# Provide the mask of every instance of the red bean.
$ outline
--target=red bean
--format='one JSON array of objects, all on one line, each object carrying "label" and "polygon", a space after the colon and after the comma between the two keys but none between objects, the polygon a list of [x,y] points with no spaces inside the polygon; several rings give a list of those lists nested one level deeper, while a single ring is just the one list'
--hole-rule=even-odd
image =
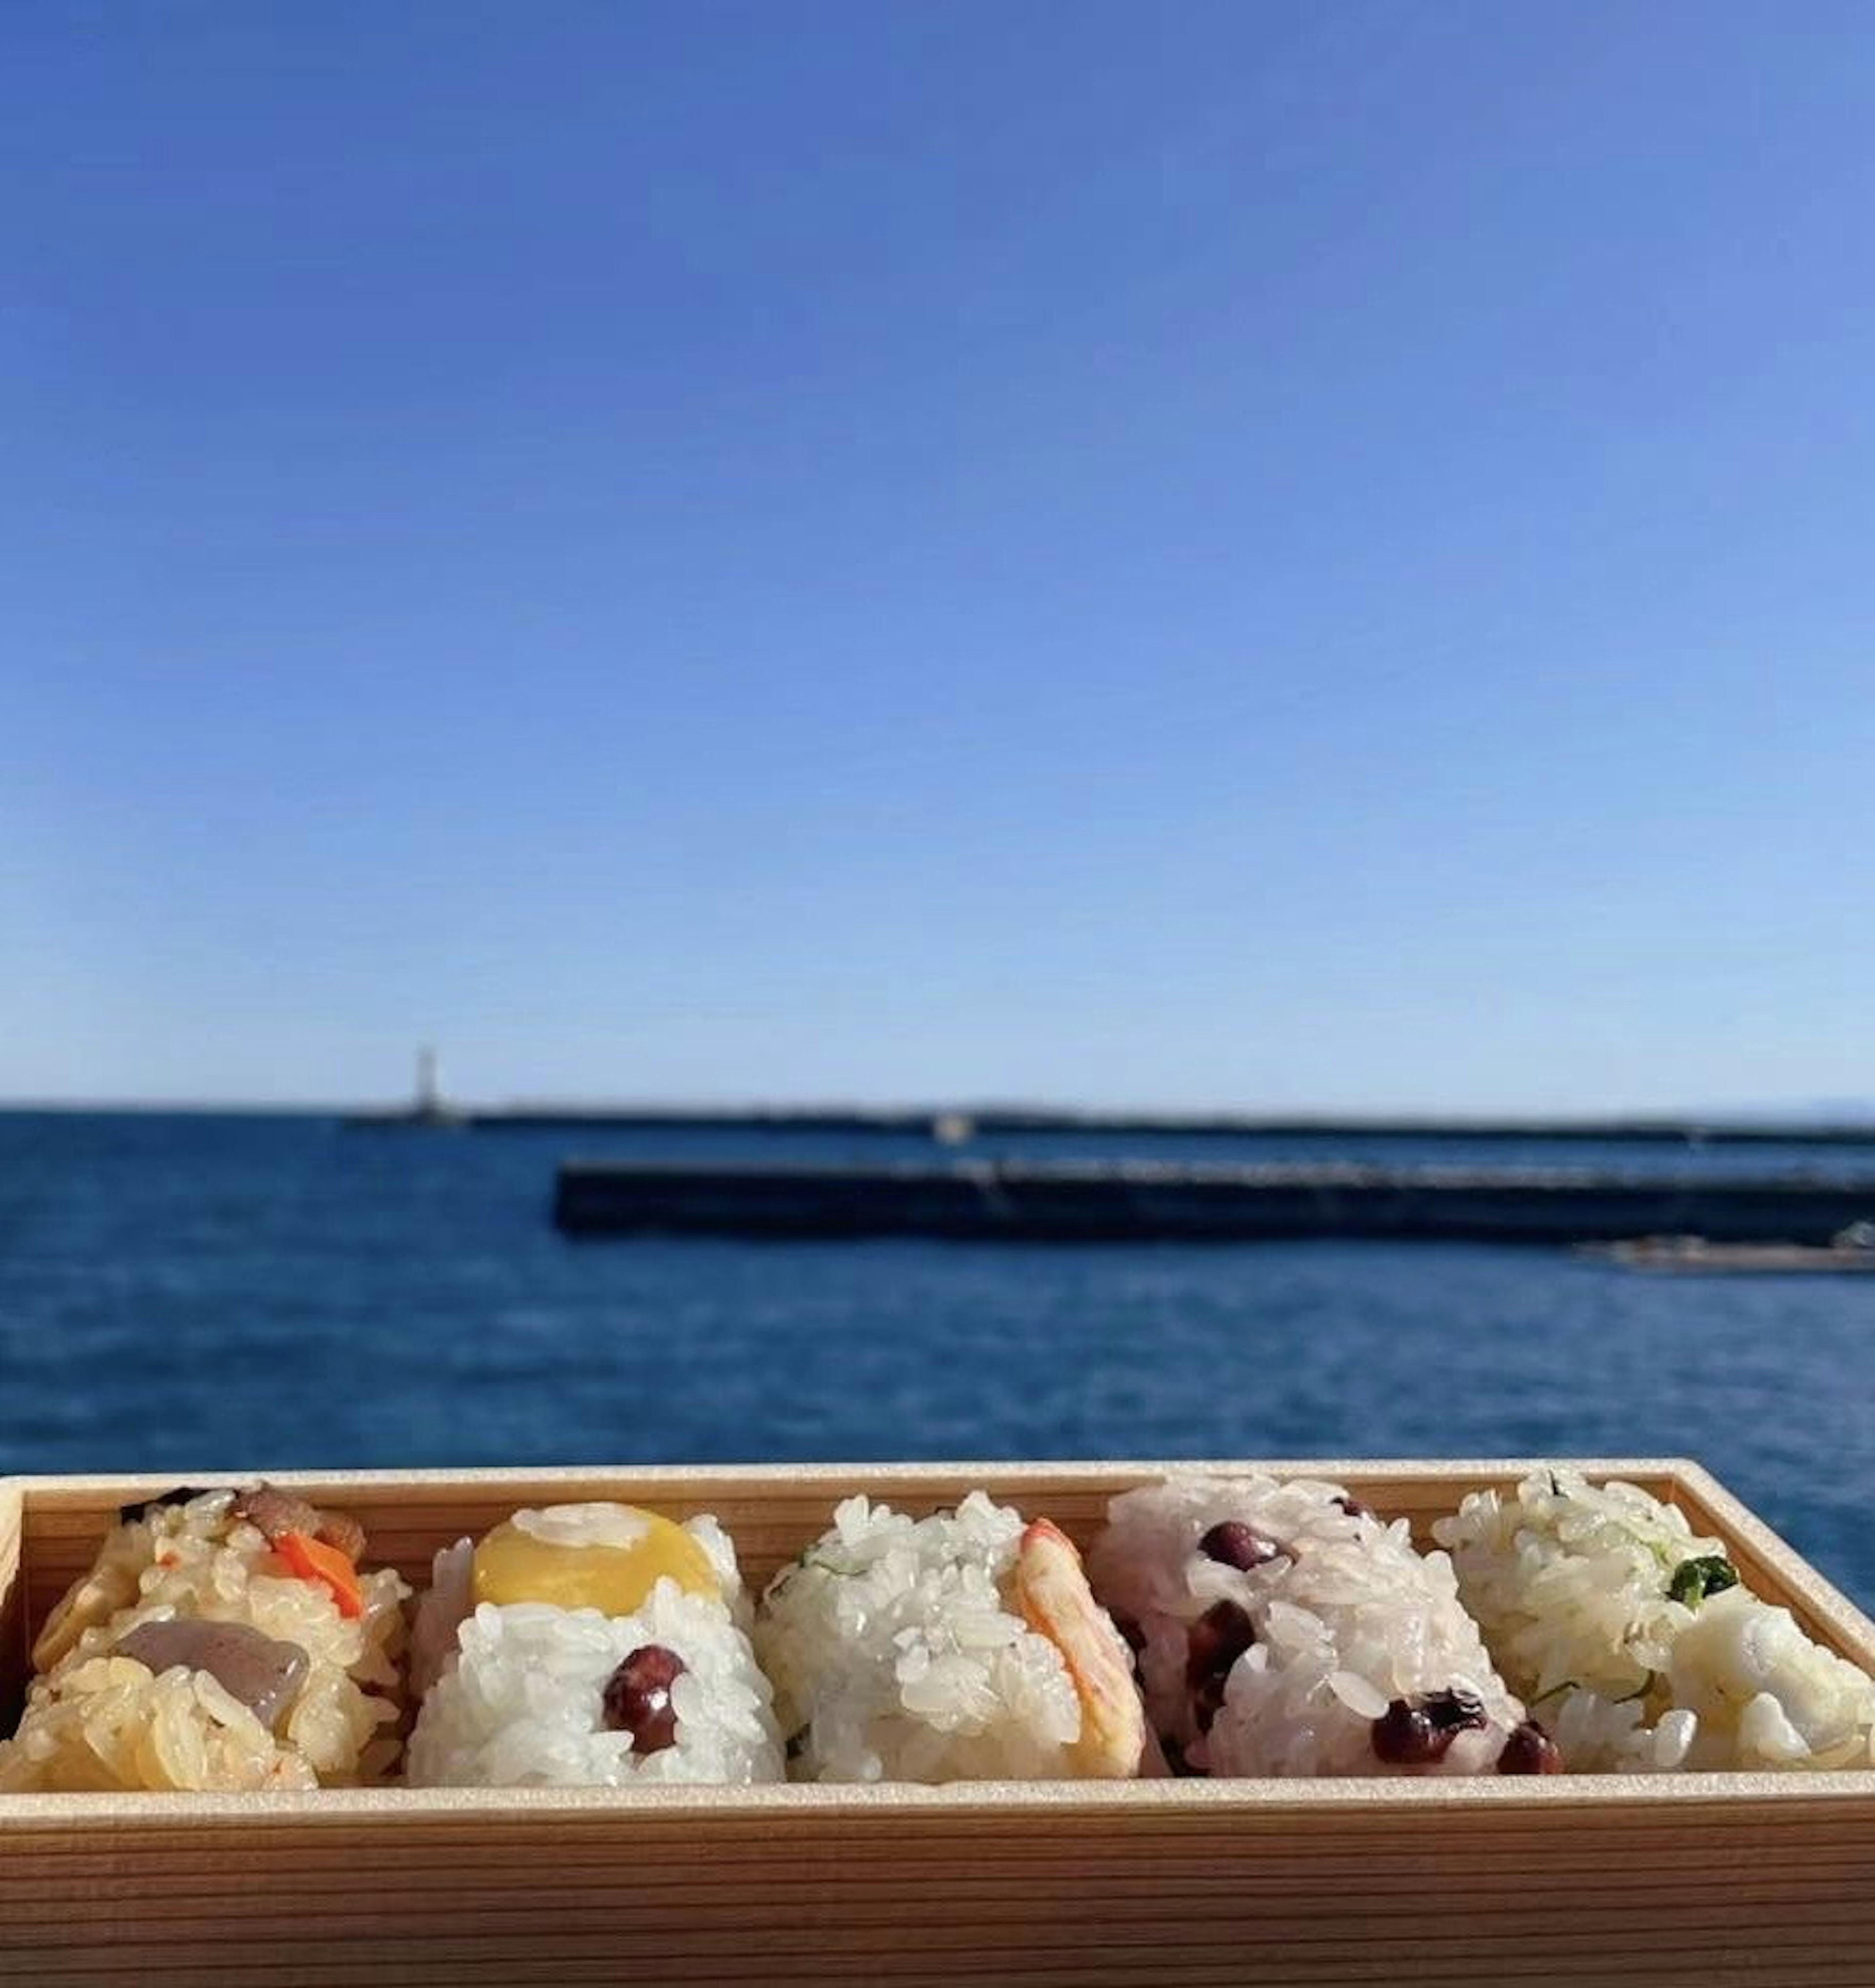
[{"label": "red bean", "polygon": [[1193,1711],[1195,1724],[1200,1734],[1208,1734],[1223,1705],[1228,1674],[1208,1677],[1193,1689]]},{"label": "red bean", "polygon": [[1377,1519],[1377,1515],[1369,1506],[1348,1495],[1337,1495],[1332,1501],[1347,1516],[1357,1519]]},{"label": "red bean", "polygon": [[1443,1758],[1460,1731],[1483,1729],[1487,1723],[1481,1702],[1470,1693],[1450,1690],[1426,1695],[1416,1701],[1396,1698],[1372,1724],[1371,1742],[1376,1756],[1390,1765],[1408,1766],[1431,1764]]},{"label": "red bean", "polygon": [[667,1648],[653,1644],[636,1649],[619,1664],[606,1684],[603,1696],[604,1723],[609,1730],[629,1732],[635,1754],[647,1755],[668,1747],[675,1743],[676,1716],[671,1702],[671,1685],[687,1668],[681,1658]]},{"label": "red bean", "polygon": [[1247,1523],[1227,1520],[1212,1526],[1199,1541],[1199,1549],[1207,1558],[1241,1572],[1248,1572],[1281,1556],[1288,1550]]},{"label": "red bean", "polygon": [[1538,1722],[1527,1719],[1512,1730],[1499,1756],[1496,1770],[1501,1774],[1548,1774],[1562,1772],[1563,1765],[1560,1750]]},{"label": "red bean", "polygon": [[1247,1611],[1234,1602],[1223,1601],[1214,1604],[1189,1628],[1187,1645],[1186,1684],[1194,1689],[1227,1676],[1237,1660],[1255,1641],[1254,1625]]}]

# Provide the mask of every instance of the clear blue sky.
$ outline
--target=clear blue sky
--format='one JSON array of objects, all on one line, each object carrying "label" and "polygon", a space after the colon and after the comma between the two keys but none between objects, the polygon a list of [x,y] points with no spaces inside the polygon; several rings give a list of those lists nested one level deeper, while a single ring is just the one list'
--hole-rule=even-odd
[{"label": "clear blue sky", "polygon": [[1597,1110],[1875,1094],[1875,15],[1860,4],[1271,5],[13,5],[0,29],[0,1095],[349,1098],[399,1090],[425,1037],[463,1093],[732,1098],[990,1095],[1210,1107]]}]

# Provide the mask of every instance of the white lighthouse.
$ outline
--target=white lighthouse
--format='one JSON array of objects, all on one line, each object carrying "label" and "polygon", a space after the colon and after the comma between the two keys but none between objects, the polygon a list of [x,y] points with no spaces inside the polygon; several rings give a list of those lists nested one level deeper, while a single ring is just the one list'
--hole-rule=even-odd
[{"label": "white lighthouse", "polygon": [[418,1051],[415,1090],[407,1117],[412,1124],[442,1126],[455,1125],[462,1122],[462,1115],[444,1099],[440,1084],[438,1059],[435,1049],[425,1044]]}]

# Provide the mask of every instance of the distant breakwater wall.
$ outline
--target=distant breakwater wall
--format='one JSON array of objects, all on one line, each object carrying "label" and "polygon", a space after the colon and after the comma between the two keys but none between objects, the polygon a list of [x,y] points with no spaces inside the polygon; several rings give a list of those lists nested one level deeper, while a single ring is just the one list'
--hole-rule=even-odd
[{"label": "distant breakwater wall", "polygon": [[1681,1119],[1443,1120],[1409,1117],[1334,1119],[1247,1115],[1102,1113],[992,1105],[912,1107],[454,1107],[436,1105],[354,1112],[344,1120],[348,1128],[361,1130],[448,1129],[479,1131],[668,1131],[779,1132],[929,1138],[940,1141],[1034,1135],[1360,1141],[1389,1141],[1504,1144],[1548,1142],[1701,1148],[1734,1145],[1875,1148],[1875,1121],[1861,1123],[1708,1122]]},{"label": "distant breakwater wall", "polygon": [[1416,1240],[1563,1245],[1685,1234],[1724,1242],[1824,1245],[1853,1222],[1875,1220],[1875,1181],[1858,1185],[1788,1179],[1661,1179],[1563,1169],[1188,1165],[1138,1163],[961,1163],[948,1166],[719,1166],[568,1161],[558,1172],[553,1219],[570,1236],[681,1232],[772,1238],[910,1237],[1045,1242]]}]

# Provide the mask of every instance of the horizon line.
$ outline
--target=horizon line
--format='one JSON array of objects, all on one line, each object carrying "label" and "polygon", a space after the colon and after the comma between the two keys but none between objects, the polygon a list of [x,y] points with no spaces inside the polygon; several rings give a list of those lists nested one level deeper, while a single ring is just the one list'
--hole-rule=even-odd
[{"label": "horizon line", "polygon": [[[1808,1137],[1835,1131],[1875,1131],[1875,1100],[1564,1112],[1524,1110],[1474,1111],[1420,1107],[1368,1111],[1102,1105],[990,1097],[934,1102],[827,1097],[704,1101],[665,1097],[574,1098],[546,1094],[492,1100],[443,1098],[439,1117],[469,1121],[544,1117],[733,1124],[840,1119],[858,1124],[960,1119],[1034,1122],[1038,1128],[1088,1127],[1291,1131],[1500,1133],[1635,1129],[1701,1132],[1781,1130]],[[337,1117],[389,1122],[421,1118],[421,1108],[411,1099],[28,1097],[0,1097],[0,1114]]]}]

